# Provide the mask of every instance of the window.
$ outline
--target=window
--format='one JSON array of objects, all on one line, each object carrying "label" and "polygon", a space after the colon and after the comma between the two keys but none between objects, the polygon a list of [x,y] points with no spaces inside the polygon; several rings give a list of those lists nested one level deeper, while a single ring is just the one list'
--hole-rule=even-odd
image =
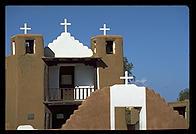
[{"label": "window", "polygon": [[113,41],[106,41],[106,54],[113,54]]},{"label": "window", "polygon": [[179,112],[180,115],[183,115],[184,119],[185,117],[185,111],[186,107],[184,106],[180,107],[174,107],[173,109]]},{"label": "window", "polygon": [[28,120],[34,120],[34,114],[28,114],[27,117]]},{"label": "window", "polygon": [[64,114],[59,114],[61,113],[57,114],[56,115],[56,119],[64,119]]},{"label": "window", "polygon": [[27,40],[25,41],[26,49],[26,54],[33,54],[34,52],[34,40]]},{"label": "window", "polygon": [[72,66],[61,66],[60,68],[59,83],[59,87],[62,88],[73,88],[74,86],[74,67]]},{"label": "window", "polygon": [[71,85],[72,83],[72,75],[61,75],[61,84],[64,85]]}]

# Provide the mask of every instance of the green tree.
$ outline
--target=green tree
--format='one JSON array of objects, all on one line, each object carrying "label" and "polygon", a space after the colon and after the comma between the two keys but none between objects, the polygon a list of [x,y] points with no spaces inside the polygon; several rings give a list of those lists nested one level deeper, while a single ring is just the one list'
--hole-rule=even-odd
[{"label": "green tree", "polygon": [[133,72],[131,72],[134,67],[132,63],[129,63],[128,59],[125,57],[123,57],[124,68],[124,72],[127,71],[128,71],[128,75],[131,76],[135,77],[134,78],[134,80],[133,78],[134,82],[136,77],[131,73]]},{"label": "green tree", "polygon": [[177,100],[180,101],[184,101],[185,99],[189,99],[189,88],[187,88],[185,89],[180,91],[178,98],[179,97]]}]

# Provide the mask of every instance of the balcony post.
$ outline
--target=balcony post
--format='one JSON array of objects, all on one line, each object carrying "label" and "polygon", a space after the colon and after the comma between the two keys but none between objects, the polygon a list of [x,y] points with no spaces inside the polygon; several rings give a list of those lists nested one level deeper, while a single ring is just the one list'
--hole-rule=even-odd
[{"label": "balcony post", "polygon": [[46,86],[45,91],[46,89],[45,93],[47,93],[45,95],[46,101],[49,101],[49,67],[50,66],[46,65],[46,77],[45,75],[46,79]]},{"label": "balcony post", "polygon": [[98,89],[97,88],[97,67],[94,67],[94,90]]}]

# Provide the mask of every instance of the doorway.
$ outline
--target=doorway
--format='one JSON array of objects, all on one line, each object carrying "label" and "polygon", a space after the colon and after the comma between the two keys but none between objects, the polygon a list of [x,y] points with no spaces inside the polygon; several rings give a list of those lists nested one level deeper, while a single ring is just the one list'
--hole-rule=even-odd
[{"label": "doorway", "polygon": [[141,107],[115,107],[115,130],[139,130],[139,125],[140,115]]},{"label": "doorway", "polygon": [[74,80],[74,66],[62,66],[60,67],[59,82],[59,87],[61,90],[61,99],[66,100],[73,100],[74,98],[74,83],[75,85]]},{"label": "doorway", "polygon": [[51,125],[50,125],[52,129],[56,129],[61,128],[64,123],[65,125],[67,118],[68,120],[73,113],[75,109],[76,110],[78,109],[78,105],[53,105],[55,106],[50,106],[49,109],[51,113],[51,115],[52,115],[50,120]]}]

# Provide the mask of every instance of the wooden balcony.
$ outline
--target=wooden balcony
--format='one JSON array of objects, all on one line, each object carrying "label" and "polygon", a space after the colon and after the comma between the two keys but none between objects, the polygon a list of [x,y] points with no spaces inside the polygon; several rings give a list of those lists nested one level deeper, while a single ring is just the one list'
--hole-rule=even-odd
[{"label": "wooden balcony", "polygon": [[92,86],[93,87],[87,86],[79,86],[81,87],[69,88],[49,88],[48,96],[46,96],[47,99],[45,100],[50,101],[80,101],[84,100],[89,96],[90,96],[91,93],[95,91],[94,87]]}]

